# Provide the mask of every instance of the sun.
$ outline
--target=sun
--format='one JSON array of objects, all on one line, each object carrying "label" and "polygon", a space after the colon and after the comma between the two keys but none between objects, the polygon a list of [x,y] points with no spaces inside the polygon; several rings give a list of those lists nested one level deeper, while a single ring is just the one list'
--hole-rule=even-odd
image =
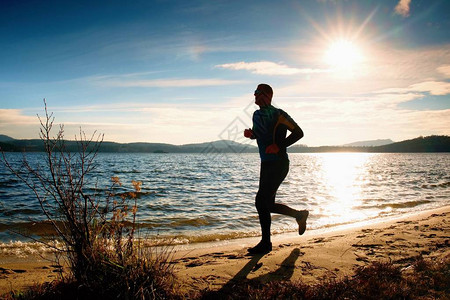
[{"label": "sun", "polygon": [[360,48],[357,44],[349,40],[341,39],[335,41],[331,43],[326,52],[324,59],[327,64],[334,68],[341,69],[352,69],[356,67],[361,61],[362,63],[363,57]]}]

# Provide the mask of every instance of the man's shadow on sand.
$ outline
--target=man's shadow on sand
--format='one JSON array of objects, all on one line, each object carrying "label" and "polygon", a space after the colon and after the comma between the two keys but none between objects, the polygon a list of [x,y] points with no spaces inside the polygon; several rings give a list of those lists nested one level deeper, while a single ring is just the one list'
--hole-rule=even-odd
[{"label": "man's shadow on sand", "polygon": [[265,283],[271,281],[289,280],[292,276],[294,272],[295,267],[295,263],[300,255],[303,253],[296,247],[285,260],[281,263],[280,267],[276,270],[260,276],[256,277],[252,279],[247,279],[247,276],[253,271],[255,271],[262,267],[262,263],[259,262],[264,255],[262,254],[254,255],[248,263],[231,279],[217,292],[220,294],[229,294],[237,283],[245,281]]}]

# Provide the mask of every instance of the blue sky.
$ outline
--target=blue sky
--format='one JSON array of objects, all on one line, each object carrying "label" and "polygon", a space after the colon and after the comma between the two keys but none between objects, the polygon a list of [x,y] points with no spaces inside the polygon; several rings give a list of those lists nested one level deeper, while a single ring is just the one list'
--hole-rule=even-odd
[{"label": "blue sky", "polygon": [[2,0],[0,6],[0,133],[17,138],[35,138],[39,135],[36,114],[42,115],[44,97],[57,122],[65,124],[67,138],[72,139],[81,126],[88,134],[96,130],[105,134],[105,140],[121,142],[161,142],[180,144],[211,141],[225,138],[242,142],[241,130],[251,126],[251,114],[255,109],[253,91],[258,83],[268,83],[275,89],[274,104],[288,112],[305,131],[305,138],[300,142],[311,146],[343,144],[360,140],[391,138],[396,141],[433,134],[450,134],[450,1],[390,0],[357,1],[343,0],[263,1],[16,1]]}]

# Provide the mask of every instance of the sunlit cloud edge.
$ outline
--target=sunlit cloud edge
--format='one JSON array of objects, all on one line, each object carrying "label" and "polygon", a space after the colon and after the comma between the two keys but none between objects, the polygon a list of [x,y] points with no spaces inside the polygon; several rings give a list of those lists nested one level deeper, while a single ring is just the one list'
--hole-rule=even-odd
[{"label": "sunlit cloud edge", "polygon": [[239,62],[216,65],[215,68],[220,68],[234,70],[244,70],[249,71],[254,74],[265,75],[287,75],[302,74],[323,73],[330,72],[330,70],[326,69],[300,68],[290,67],[284,64],[269,61],[249,62],[241,61]]}]

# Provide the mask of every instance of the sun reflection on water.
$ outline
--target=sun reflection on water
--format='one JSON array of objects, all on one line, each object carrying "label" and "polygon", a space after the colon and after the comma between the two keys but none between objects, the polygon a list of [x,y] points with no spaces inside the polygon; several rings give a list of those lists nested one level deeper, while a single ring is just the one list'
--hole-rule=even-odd
[{"label": "sun reflection on water", "polygon": [[367,213],[357,209],[357,207],[361,207],[362,203],[362,185],[367,177],[367,171],[366,166],[370,158],[374,154],[362,154],[356,155],[353,153],[330,153],[326,155],[322,155],[320,163],[321,167],[319,172],[323,180],[326,184],[324,194],[326,194],[328,199],[323,199],[325,203],[321,208],[321,213],[333,219],[333,223],[344,223],[361,219],[367,217]]}]

